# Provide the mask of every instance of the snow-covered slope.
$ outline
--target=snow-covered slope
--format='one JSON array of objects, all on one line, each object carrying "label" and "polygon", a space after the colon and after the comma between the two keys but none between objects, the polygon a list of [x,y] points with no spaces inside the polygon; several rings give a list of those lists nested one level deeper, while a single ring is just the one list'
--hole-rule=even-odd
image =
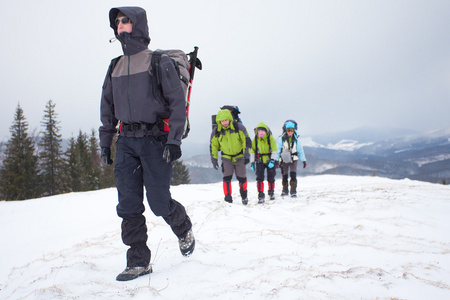
[{"label": "snow-covered slope", "polygon": [[[117,197],[115,189],[81,193],[76,193],[19,202],[0,202],[0,236],[2,243],[0,250],[0,299],[248,299],[450,299],[450,187],[446,186],[407,180],[399,181],[373,177],[317,176],[299,178],[299,197],[295,199],[278,197],[275,201],[257,206],[254,182],[249,184],[250,204],[246,207],[239,203],[237,182],[233,182],[235,203],[229,204],[223,201],[221,183],[172,187],[173,197],[185,204],[193,222],[197,245],[194,254],[188,258],[181,257],[175,237],[162,219],[156,217],[147,209],[146,214],[154,273],[129,282],[116,282],[115,277],[125,266],[125,248],[120,239],[120,221],[115,212]],[[275,194],[281,193],[278,185]]]}]

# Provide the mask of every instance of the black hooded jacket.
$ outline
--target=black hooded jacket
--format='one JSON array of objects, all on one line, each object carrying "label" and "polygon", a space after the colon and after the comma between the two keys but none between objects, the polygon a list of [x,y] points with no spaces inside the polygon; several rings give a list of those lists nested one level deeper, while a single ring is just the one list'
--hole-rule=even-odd
[{"label": "black hooded jacket", "polygon": [[[118,61],[111,75],[107,74],[103,85],[101,101],[101,119],[102,125],[99,129],[101,147],[111,147],[112,140],[117,131],[116,127],[119,120],[125,123],[155,123],[161,119],[170,117],[169,122],[170,129],[167,143],[180,145],[186,119],[185,98],[184,92],[172,61],[166,56],[162,56],[160,66],[160,77],[162,90],[156,85],[156,81],[149,72],[151,63],[152,51],[147,48],[150,42],[146,13],[141,7],[120,7],[111,9],[109,13],[110,25],[116,37],[121,43],[124,54]],[[115,20],[120,11],[132,21],[132,32],[118,35]]]}]

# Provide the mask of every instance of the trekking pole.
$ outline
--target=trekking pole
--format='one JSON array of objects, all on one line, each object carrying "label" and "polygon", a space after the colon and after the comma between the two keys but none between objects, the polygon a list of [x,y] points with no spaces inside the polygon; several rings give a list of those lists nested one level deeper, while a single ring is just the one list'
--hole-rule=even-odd
[{"label": "trekking pole", "polygon": [[198,47],[196,46],[195,45],[194,50],[194,51],[188,54],[190,58],[189,60],[190,64],[190,69],[189,71],[190,75],[190,79],[188,87],[188,91],[186,94],[186,116],[189,117],[190,99],[191,95],[192,85],[195,71],[195,67],[202,71],[202,64],[200,60],[198,59],[197,55],[198,51]]}]

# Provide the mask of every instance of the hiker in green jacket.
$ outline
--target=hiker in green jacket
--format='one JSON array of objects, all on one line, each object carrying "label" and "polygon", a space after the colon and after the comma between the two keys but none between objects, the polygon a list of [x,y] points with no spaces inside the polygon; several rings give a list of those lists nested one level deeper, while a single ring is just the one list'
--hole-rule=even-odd
[{"label": "hiker in green jacket", "polygon": [[232,203],[232,195],[231,180],[234,172],[239,183],[241,199],[244,205],[248,204],[247,191],[247,185],[246,166],[249,162],[249,138],[246,129],[242,123],[233,120],[231,112],[227,109],[221,109],[216,116],[216,121],[217,125],[214,129],[210,147],[211,151],[211,160],[215,169],[218,170],[218,159],[219,151],[221,151],[221,155],[223,179],[223,189],[226,202]]},{"label": "hiker in green jacket", "polygon": [[258,203],[263,203],[265,198],[264,189],[264,173],[267,168],[268,193],[270,200],[274,200],[275,198],[274,194],[276,170],[274,157],[275,158],[277,154],[277,148],[276,141],[267,125],[261,121],[255,129],[255,137],[252,143],[252,147],[251,151],[253,155],[252,164],[251,166],[253,171],[256,171],[256,176],[258,195]]}]

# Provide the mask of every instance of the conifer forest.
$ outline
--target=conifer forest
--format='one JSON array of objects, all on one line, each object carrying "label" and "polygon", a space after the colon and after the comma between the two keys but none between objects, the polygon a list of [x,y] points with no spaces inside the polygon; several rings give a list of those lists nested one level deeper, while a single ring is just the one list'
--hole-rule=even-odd
[{"label": "conifer forest", "polygon": [[[15,111],[13,123],[10,128],[10,137],[8,141],[0,143],[0,200],[22,200],[73,192],[97,190],[115,186],[114,166],[108,166],[101,161],[97,129],[92,129],[90,133],[80,131],[76,137],[72,136],[68,141],[63,139],[60,133],[61,127],[57,117],[56,104],[50,99],[45,107],[40,130],[31,130],[22,108],[18,105]],[[184,164],[180,161],[174,162],[172,185],[186,184],[190,183],[189,172]],[[115,158],[115,143],[113,143],[112,151],[112,157]]]}]

